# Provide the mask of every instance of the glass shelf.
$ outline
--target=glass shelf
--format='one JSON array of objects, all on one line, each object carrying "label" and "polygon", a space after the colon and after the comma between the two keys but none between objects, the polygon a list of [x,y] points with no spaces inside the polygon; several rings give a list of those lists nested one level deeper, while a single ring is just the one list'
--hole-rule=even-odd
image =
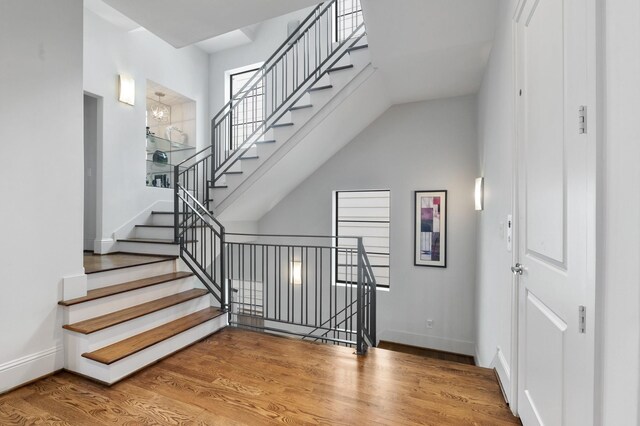
[{"label": "glass shelf", "polygon": [[178,164],[190,156],[195,152],[195,147],[172,141],[152,135],[147,135],[146,146],[146,185],[151,187],[164,188],[172,188],[174,180],[174,165]]},{"label": "glass shelf", "polygon": [[147,140],[146,147],[147,153],[153,153],[157,150],[167,152],[175,152],[182,151],[195,150],[195,147],[177,142],[169,140],[153,135],[147,135]]}]

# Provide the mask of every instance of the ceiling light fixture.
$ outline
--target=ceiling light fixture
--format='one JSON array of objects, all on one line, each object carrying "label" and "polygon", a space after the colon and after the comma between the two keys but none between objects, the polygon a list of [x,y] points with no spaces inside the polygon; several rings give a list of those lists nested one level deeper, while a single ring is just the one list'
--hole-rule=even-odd
[{"label": "ceiling light fixture", "polygon": [[152,106],[151,109],[152,115],[154,119],[160,122],[170,122],[170,107],[166,105],[161,102],[161,98],[166,95],[162,92],[158,92],[153,93],[158,97],[157,104]]}]

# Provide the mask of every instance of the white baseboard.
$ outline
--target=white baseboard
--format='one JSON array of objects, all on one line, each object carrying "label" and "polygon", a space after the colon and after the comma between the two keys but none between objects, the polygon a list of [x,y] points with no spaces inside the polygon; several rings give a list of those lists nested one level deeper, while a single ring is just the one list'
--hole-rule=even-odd
[{"label": "white baseboard", "polygon": [[0,393],[4,392],[41,377],[54,372],[63,368],[64,360],[64,355],[63,346],[57,346],[51,348],[0,364]]},{"label": "white baseboard", "polygon": [[418,334],[395,330],[384,330],[378,333],[378,340],[382,340],[414,346],[422,347],[460,354],[475,356],[475,344],[472,342],[446,338]]},{"label": "white baseboard", "polygon": [[94,253],[99,254],[105,254],[111,252],[115,245],[115,240],[111,238],[106,238],[108,239],[96,239],[94,242]]},{"label": "white baseboard", "polygon": [[498,375],[499,380],[506,400],[510,402],[509,400],[511,395],[511,388],[510,369],[509,364],[504,355],[500,347],[497,347],[497,351],[495,356],[490,365],[490,367],[495,369]]}]

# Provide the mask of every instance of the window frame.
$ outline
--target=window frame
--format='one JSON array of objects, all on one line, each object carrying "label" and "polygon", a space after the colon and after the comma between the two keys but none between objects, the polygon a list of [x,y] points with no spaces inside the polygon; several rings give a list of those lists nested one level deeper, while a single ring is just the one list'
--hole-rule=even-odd
[{"label": "window frame", "polygon": [[[234,77],[245,74],[258,72],[262,66],[262,63],[258,63],[231,70],[228,70],[225,74],[225,82],[226,102],[228,102],[234,97]],[[250,124],[256,124],[261,122],[261,120],[250,122],[245,122],[239,123],[234,126],[233,119],[233,111],[229,111],[229,116],[230,121],[229,130],[229,150],[235,150],[233,135],[234,127]],[[265,88],[263,85],[261,95],[248,95],[256,97],[261,96],[263,104],[265,101]],[[238,90],[244,87],[245,82]]]},{"label": "window frame", "polygon": [[[342,41],[340,38],[340,25],[339,27],[340,18],[348,15],[361,14],[364,21],[363,11],[361,4],[359,9],[347,13],[339,14],[340,3],[344,4],[346,0],[338,0],[332,8],[333,10],[333,42],[338,43]],[[351,0],[352,2],[356,2],[358,0]],[[357,17],[356,20],[357,23]]]},{"label": "window frame", "polygon": [[[390,254],[391,226],[391,189],[367,189],[365,190],[335,190],[333,196],[333,224],[334,230],[333,234],[336,238],[336,247],[339,247],[339,242],[340,238],[358,238],[351,236],[339,236],[339,225],[341,221],[339,219],[339,193],[357,193],[380,192],[387,192],[389,201],[389,219],[386,221],[357,221],[357,223],[386,223],[389,243],[389,249],[388,253],[369,252],[365,249],[366,253],[378,255],[387,256],[387,266],[374,266],[378,268],[387,268],[389,272],[389,280],[388,284],[379,284],[376,279],[376,289],[389,291],[391,282],[390,266],[391,252]],[[333,268],[333,281],[334,285],[347,285],[352,286],[354,283],[338,279],[338,249],[336,248],[333,258],[334,265]],[[356,223],[356,221],[345,221],[352,222]]]}]

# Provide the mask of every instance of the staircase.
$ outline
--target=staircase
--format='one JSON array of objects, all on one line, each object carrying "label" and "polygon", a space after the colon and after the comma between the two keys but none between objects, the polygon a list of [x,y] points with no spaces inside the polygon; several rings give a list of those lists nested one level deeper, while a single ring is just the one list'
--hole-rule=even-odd
[{"label": "staircase", "polygon": [[[366,95],[374,92],[373,75],[361,13],[348,29],[335,27],[334,12],[344,6],[345,0],[331,0],[317,6],[236,95],[212,120],[212,144],[175,167],[173,211],[155,210],[117,241],[117,249],[138,258],[125,266],[88,271],[87,295],[59,302],[64,311],[65,369],[111,385],[140,369],[231,324],[355,347],[358,354],[365,354],[368,347],[376,345],[376,281],[361,238],[349,238],[243,234],[228,233],[219,217],[232,211],[236,217],[256,219],[264,207],[290,190],[290,186],[322,164],[374,118],[355,114],[346,124],[340,109],[352,102],[366,102]],[[343,132],[327,140],[328,129],[339,126]],[[350,10],[360,11],[358,0],[350,0]],[[339,287],[334,281],[334,273],[347,280]],[[237,118],[251,113],[254,119],[244,123]],[[258,89],[264,94],[261,102],[255,102]],[[332,38],[337,32],[344,37],[338,42]],[[361,108],[371,115],[376,109]],[[301,160],[307,168],[295,167]]]},{"label": "staircase", "polygon": [[[127,259],[135,259],[124,267],[106,267],[88,273],[88,290],[85,296],[59,302],[64,311],[65,369],[107,384],[113,384],[138,370],[211,334],[227,325],[227,317],[222,310],[213,306],[215,301],[208,290],[201,287],[192,273],[178,270],[179,260],[176,256],[153,257],[127,254]],[[117,253],[104,257],[119,257]]]}]

